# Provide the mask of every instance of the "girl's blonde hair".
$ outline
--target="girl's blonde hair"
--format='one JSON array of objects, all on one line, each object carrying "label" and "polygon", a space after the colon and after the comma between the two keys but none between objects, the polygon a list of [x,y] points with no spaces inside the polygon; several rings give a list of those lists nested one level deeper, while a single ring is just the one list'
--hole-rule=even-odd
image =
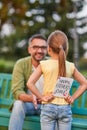
[{"label": "girl's blonde hair", "polygon": [[58,54],[59,60],[58,59],[59,63],[59,71],[58,76],[66,77],[66,67],[65,63],[66,59],[66,56],[68,52],[68,39],[66,35],[64,34],[66,33],[61,32],[63,31],[57,30],[53,32],[49,35],[47,42],[49,46],[53,51],[53,52]]}]

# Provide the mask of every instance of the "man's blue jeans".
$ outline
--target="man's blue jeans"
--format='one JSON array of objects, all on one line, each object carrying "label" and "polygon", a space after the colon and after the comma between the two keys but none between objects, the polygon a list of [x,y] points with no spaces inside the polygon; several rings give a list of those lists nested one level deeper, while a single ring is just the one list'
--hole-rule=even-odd
[{"label": "man's blue jeans", "polygon": [[55,128],[56,122],[58,126],[56,127],[58,127],[57,130],[71,130],[71,126],[72,118],[71,106],[69,105],[64,105],[60,106],[62,105],[48,104],[44,104],[46,105],[42,105],[41,108],[41,130],[54,130]]},{"label": "man's blue jeans", "polygon": [[16,101],[15,101],[12,111],[12,112],[9,123],[9,130],[22,130],[23,128],[22,129],[23,125],[25,116],[30,115],[40,115],[41,110],[41,106],[42,105],[38,104],[38,108],[36,110],[35,108],[33,104],[34,103],[26,102],[25,103],[19,100],[18,100]]}]

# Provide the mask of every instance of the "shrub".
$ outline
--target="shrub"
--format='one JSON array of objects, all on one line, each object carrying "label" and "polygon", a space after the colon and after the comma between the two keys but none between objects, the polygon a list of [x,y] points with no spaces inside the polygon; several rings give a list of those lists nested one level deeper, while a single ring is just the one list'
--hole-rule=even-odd
[{"label": "shrub", "polygon": [[13,61],[9,61],[2,59],[0,61],[0,73],[12,73],[12,72],[14,65],[15,62]]}]

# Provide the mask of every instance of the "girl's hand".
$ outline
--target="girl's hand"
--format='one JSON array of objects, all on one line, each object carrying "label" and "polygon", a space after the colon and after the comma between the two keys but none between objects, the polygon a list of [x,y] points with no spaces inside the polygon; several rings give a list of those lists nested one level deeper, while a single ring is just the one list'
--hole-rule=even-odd
[{"label": "girl's hand", "polygon": [[73,97],[69,95],[66,97],[65,96],[65,100],[70,104],[72,104],[74,101]]},{"label": "girl's hand", "polygon": [[42,96],[42,101],[47,102],[52,101],[50,100],[54,99],[54,97],[53,93],[50,93],[44,96]]}]

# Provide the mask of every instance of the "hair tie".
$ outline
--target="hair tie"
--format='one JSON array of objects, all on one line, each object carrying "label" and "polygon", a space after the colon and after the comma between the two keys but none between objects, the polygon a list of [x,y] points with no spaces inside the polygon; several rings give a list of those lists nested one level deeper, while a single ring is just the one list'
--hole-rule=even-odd
[{"label": "hair tie", "polygon": [[60,44],[59,49],[63,49],[62,44],[61,46]]}]

